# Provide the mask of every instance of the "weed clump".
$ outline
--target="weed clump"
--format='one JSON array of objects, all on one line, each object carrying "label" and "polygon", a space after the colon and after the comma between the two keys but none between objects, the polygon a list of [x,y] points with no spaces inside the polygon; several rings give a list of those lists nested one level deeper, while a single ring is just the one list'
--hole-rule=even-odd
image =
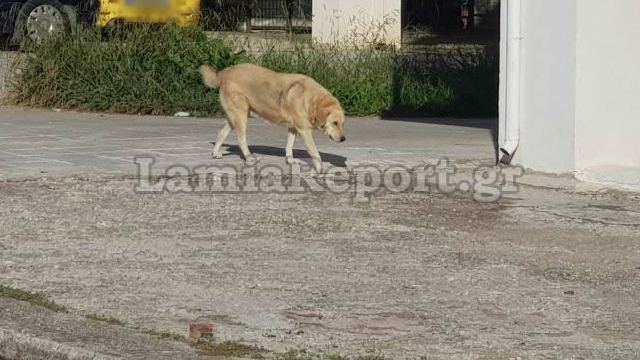
[{"label": "weed clump", "polygon": [[203,86],[197,69],[199,65],[210,64],[218,68],[228,67],[244,60],[243,54],[233,52],[231,48],[222,41],[208,39],[205,33],[195,28],[181,28],[174,26],[139,25],[114,29],[105,36],[99,29],[83,28],[71,35],[51,39],[32,49],[31,55],[27,57],[21,67],[22,71],[14,80],[12,98],[14,102],[33,106],[143,114],[173,114],[177,109],[203,115],[218,111],[213,92]]},{"label": "weed clump", "polygon": [[141,114],[173,114],[179,111],[185,111],[197,116],[221,115],[216,92],[203,86],[197,68],[204,63],[219,69],[245,62],[253,62],[277,71],[307,74],[331,91],[341,102],[348,115],[450,116],[467,117],[496,115],[498,94],[498,58],[480,54],[470,56],[432,56],[433,54],[400,52],[393,47],[365,46],[321,45],[299,40],[291,48],[234,49],[228,40],[212,39],[199,28],[181,28],[170,25],[139,25],[116,28],[106,35],[97,29],[85,28],[67,36],[51,39],[32,49],[32,53],[23,60],[22,72],[14,78],[10,100],[22,105]]},{"label": "weed clump", "polygon": [[57,304],[42,294],[34,293],[2,285],[0,285],[0,297],[10,298],[15,300],[27,302],[31,303],[33,305],[45,308],[51,310],[51,311],[67,313],[69,311],[65,306]]}]

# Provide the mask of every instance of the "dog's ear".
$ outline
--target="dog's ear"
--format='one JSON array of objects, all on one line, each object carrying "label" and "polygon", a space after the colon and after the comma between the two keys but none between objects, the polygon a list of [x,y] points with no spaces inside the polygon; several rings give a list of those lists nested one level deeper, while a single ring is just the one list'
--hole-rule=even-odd
[{"label": "dog's ear", "polygon": [[314,127],[319,128],[323,127],[326,123],[329,116],[334,109],[334,103],[330,97],[325,96],[321,96],[315,99],[315,106],[312,107],[312,113],[310,119]]},{"label": "dog's ear", "polygon": [[321,109],[320,109],[317,120],[318,124],[316,124],[320,127],[321,127],[325,126],[328,118],[331,113],[332,109],[332,107],[326,106]]}]

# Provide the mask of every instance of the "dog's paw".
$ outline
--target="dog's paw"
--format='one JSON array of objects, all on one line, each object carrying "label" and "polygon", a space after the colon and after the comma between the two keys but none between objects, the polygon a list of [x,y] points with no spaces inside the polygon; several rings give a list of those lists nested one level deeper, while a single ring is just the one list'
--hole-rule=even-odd
[{"label": "dog's paw", "polygon": [[222,153],[218,153],[214,152],[212,154],[212,158],[215,159],[221,159],[223,157]]},{"label": "dog's paw", "polygon": [[287,157],[286,160],[286,164],[291,165],[305,165],[307,164],[303,161],[299,159],[291,157]]},{"label": "dog's paw", "polygon": [[319,167],[319,168],[314,166],[311,170],[311,173],[315,176],[320,176],[326,173],[325,168],[323,167]]},{"label": "dog's paw", "polygon": [[245,164],[248,166],[253,166],[257,164],[261,159],[261,158],[251,155],[245,159]]},{"label": "dog's paw", "polygon": [[325,172],[325,169],[322,161],[317,159],[313,159],[313,166],[316,174],[321,174]]}]

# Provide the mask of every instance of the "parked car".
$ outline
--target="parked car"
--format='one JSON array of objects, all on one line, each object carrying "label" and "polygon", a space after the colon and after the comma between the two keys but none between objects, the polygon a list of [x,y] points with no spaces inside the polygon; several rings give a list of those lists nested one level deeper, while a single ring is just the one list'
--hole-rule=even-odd
[{"label": "parked car", "polygon": [[103,27],[122,22],[132,22],[175,23],[181,26],[189,26],[197,24],[199,20],[201,0],[8,0],[0,0],[0,34],[12,44],[19,45],[28,42],[38,43],[52,34],[69,33],[78,24],[92,24]]},{"label": "parked car", "polygon": [[100,10],[97,22],[97,26],[104,27],[117,22],[135,22],[158,23],[174,23],[180,26],[190,26],[197,25],[199,21],[201,10],[201,0],[101,0]]},{"label": "parked car", "polygon": [[0,0],[0,34],[12,44],[22,44],[26,42],[40,43],[44,38],[56,33],[68,33],[78,23],[84,22],[89,23],[95,21],[95,16],[99,7],[99,0]]}]

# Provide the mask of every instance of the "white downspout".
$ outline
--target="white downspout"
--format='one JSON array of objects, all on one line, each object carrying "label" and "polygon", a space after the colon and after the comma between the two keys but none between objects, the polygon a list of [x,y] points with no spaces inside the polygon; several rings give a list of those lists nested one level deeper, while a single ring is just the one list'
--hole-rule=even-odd
[{"label": "white downspout", "polygon": [[506,50],[505,75],[504,79],[505,83],[505,88],[503,93],[504,99],[504,136],[501,136],[502,140],[500,146],[500,162],[506,164],[510,164],[514,155],[518,148],[520,139],[520,123],[521,67],[522,35],[522,0],[508,0],[503,2],[506,7]]}]

